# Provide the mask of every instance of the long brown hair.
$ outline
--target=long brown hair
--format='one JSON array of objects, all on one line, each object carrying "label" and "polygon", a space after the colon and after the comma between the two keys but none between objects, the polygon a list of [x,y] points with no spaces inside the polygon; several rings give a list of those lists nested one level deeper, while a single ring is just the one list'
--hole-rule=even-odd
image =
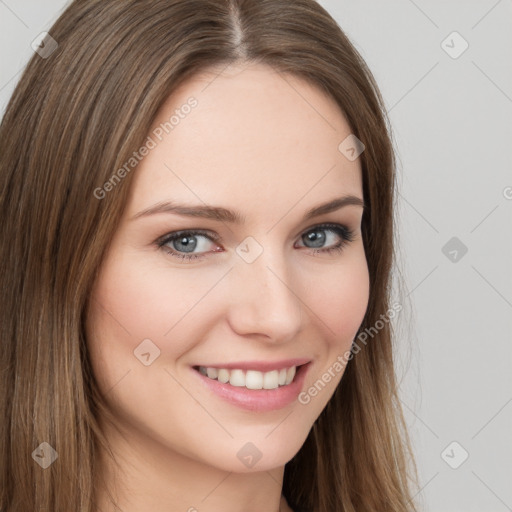
[{"label": "long brown hair", "polygon": [[[0,431],[0,507],[3,512],[93,510],[98,448],[108,446],[97,422],[98,414],[109,413],[93,378],[85,343],[84,322],[90,291],[123,211],[134,170],[100,200],[96,193],[145,141],[158,111],[170,94],[186,79],[212,65],[254,61],[303,78],[331,96],[339,105],[354,133],[366,146],[361,158],[364,199],[368,206],[363,216],[362,231],[370,278],[370,300],[360,331],[373,328],[390,306],[390,273],[393,263],[395,163],[389,127],[382,99],[370,70],[331,16],[313,0],[74,0],[49,31],[58,46],[51,55],[33,55],[8,105],[0,128],[1,302]],[[286,466],[282,491],[293,508],[322,512],[358,511],[403,512],[416,510],[412,500],[411,479],[417,484],[416,470],[398,396],[393,364],[391,324],[385,323],[349,363],[339,386],[313,427],[303,447]],[[45,441],[59,453],[58,461],[43,471],[30,455]]]}]

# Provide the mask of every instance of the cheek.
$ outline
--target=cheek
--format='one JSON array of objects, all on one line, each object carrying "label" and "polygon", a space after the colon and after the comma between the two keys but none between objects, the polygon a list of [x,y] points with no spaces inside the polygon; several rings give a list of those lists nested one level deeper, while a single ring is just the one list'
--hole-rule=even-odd
[{"label": "cheek", "polygon": [[335,268],[329,268],[323,274],[317,275],[314,286],[308,286],[304,302],[309,305],[320,320],[319,325],[324,327],[327,340],[333,348],[346,350],[350,346],[365,315],[369,299],[369,274],[363,248],[352,253]]},{"label": "cheek", "polygon": [[127,251],[116,251],[116,257],[105,261],[92,293],[87,323],[87,339],[92,358],[102,376],[109,377],[109,382],[114,381],[134,365],[141,365],[135,358],[139,347],[148,347],[152,357],[158,354],[155,364],[174,361],[191,348],[202,325],[207,323],[215,302],[215,291],[209,292],[224,272],[211,272],[198,275],[185,269],[156,268],[153,259]]},{"label": "cheek", "polygon": [[96,299],[111,315],[110,321],[115,320],[136,338],[142,338],[154,336],[159,338],[172,329],[200,299],[206,285],[191,280],[187,272],[171,272],[160,269],[150,268],[144,268],[143,261],[136,257],[130,258],[124,257],[124,261],[118,260],[112,265],[106,265],[96,289]]},{"label": "cheek", "polygon": [[[141,431],[151,431],[151,435],[167,442],[167,436],[176,435],[165,430],[172,424],[176,424],[176,431],[185,436],[188,428],[204,416],[204,411],[196,401],[192,400],[179,383],[183,376],[176,371],[175,365],[204,335],[204,327],[209,321],[209,314],[215,295],[208,292],[225,272],[204,276],[196,281],[191,279],[192,271],[163,268],[156,268],[154,264],[144,266],[143,257],[118,250],[115,257],[105,261],[92,293],[86,324],[86,338],[94,374],[101,392],[105,395],[110,407],[125,425],[137,425]],[[180,411],[180,422],[176,423],[176,410]],[[173,404],[173,408],[166,408],[161,404]]]},{"label": "cheek", "polygon": [[303,409],[305,416],[309,417],[312,425],[321,413],[334,393],[343,376],[352,344],[366,312],[369,299],[369,273],[363,249],[353,254],[354,258],[347,258],[334,270],[332,269],[318,280],[314,293],[309,294],[307,303],[315,304],[314,311],[319,320],[316,324],[324,335],[323,339],[324,343],[318,345],[317,354],[317,363],[312,369],[298,398],[298,402]]}]

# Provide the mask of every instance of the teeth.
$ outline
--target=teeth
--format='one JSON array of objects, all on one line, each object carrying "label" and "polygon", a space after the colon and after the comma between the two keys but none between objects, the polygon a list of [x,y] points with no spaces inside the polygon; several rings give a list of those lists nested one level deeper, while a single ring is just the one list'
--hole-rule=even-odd
[{"label": "teeth", "polygon": [[262,372],[249,370],[245,376],[245,381],[244,385],[249,389],[263,389],[263,376]]},{"label": "teeth", "polygon": [[292,367],[288,369],[287,372],[286,378],[285,385],[287,385],[291,383],[295,375],[296,371],[296,367]]},{"label": "teeth", "polygon": [[245,378],[244,373],[242,370],[234,369],[235,370],[231,370],[229,382],[232,386],[241,387],[245,386]]},{"label": "teeth", "polygon": [[206,369],[207,373],[207,376],[210,378],[214,379],[218,377],[218,370],[215,368],[208,368]]},{"label": "teeth", "polygon": [[[230,374],[229,370],[224,369],[220,369],[219,371],[218,369],[218,381],[222,383],[226,383],[229,382],[230,378]],[[201,371],[201,366],[200,369]]]},{"label": "teeth", "polygon": [[252,370],[245,371],[240,369],[235,369],[231,370],[225,369],[219,369],[211,367],[204,367],[200,366],[198,371],[202,374],[212,379],[216,379],[222,383],[228,383],[233,386],[238,387],[244,387],[255,390],[264,389],[275,389],[280,386],[289,385],[293,380],[296,373],[296,367],[285,368],[278,370],[274,370],[267,372],[263,372]]},{"label": "teeth", "polygon": [[278,387],[279,383],[278,377],[279,377],[279,370],[275,370],[270,372],[266,372],[263,376],[263,380],[262,387],[265,389],[274,389]]}]

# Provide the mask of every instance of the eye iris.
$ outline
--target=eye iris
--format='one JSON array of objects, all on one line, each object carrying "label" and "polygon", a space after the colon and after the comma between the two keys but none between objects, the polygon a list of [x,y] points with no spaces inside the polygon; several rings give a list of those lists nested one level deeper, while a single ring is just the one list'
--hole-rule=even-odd
[{"label": "eye iris", "polygon": [[317,231],[313,231],[306,235],[306,237],[309,241],[315,243],[314,247],[321,247],[325,242],[325,233],[321,231],[323,230],[319,230]]},{"label": "eye iris", "polygon": [[176,247],[176,245],[175,246],[176,249],[180,251],[188,252],[192,252],[196,248],[197,242],[193,236],[183,236],[178,239],[174,241],[174,244],[182,244],[185,248]]}]

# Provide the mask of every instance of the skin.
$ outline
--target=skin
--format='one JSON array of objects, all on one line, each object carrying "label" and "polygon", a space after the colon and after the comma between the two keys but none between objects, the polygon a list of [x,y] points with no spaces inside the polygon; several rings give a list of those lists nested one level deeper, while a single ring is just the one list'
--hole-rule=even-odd
[{"label": "skin", "polygon": [[[303,389],[311,387],[351,345],[369,304],[369,277],[360,227],[363,209],[353,204],[304,222],[300,218],[311,208],[348,193],[363,199],[360,160],[348,161],[337,147],[352,131],[335,102],[318,89],[295,77],[278,74],[263,64],[244,64],[202,73],[185,82],[164,104],[154,126],[168,119],[192,95],[199,103],[142,161],[137,168],[124,214],[94,287],[87,322],[87,341],[95,376],[123,435],[106,423],[103,427],[121,468],[116,470],[103,453],[100,458],[98,509],[104,512],[117,510],[108,503],[104,489],[109,488],[122,511],[276,512],[291,511],[281,494],[284,466],[298,451],[342,377],[344,367],[306,406],[296,401],[282,409],[259,413],[243,410],[219,398],[199,382],[191,367],[195,364],[306,357],[312,360]],[[137,213],[163,200],[183,203],[216,205],[235,210],[246,216],[246,223],[240,225],[167,213],[131,218]],[[205,258],[189,262],[173,257],[154,243],[159,237],[183,229],[203,229],[220,235],[219,242],[198,236],[196,253],[203,253]],[[355,235],[339,252],[314,254],[315,246],[302,236],[324,222],[346,225]],[[264,248],[262,254],[252,263],[245,262],[235,250],[250,235]],[[161,355],[146,367],[133,354],[143,339],[151,339]],[[236,453],[249,441],[263,454],[251,469],[242,464]],[[320,249],[337,244],[341,236],[327,230],[319,232],[327,237]],[[171,242],[167,246],[183,253],[183,246]]]}]

